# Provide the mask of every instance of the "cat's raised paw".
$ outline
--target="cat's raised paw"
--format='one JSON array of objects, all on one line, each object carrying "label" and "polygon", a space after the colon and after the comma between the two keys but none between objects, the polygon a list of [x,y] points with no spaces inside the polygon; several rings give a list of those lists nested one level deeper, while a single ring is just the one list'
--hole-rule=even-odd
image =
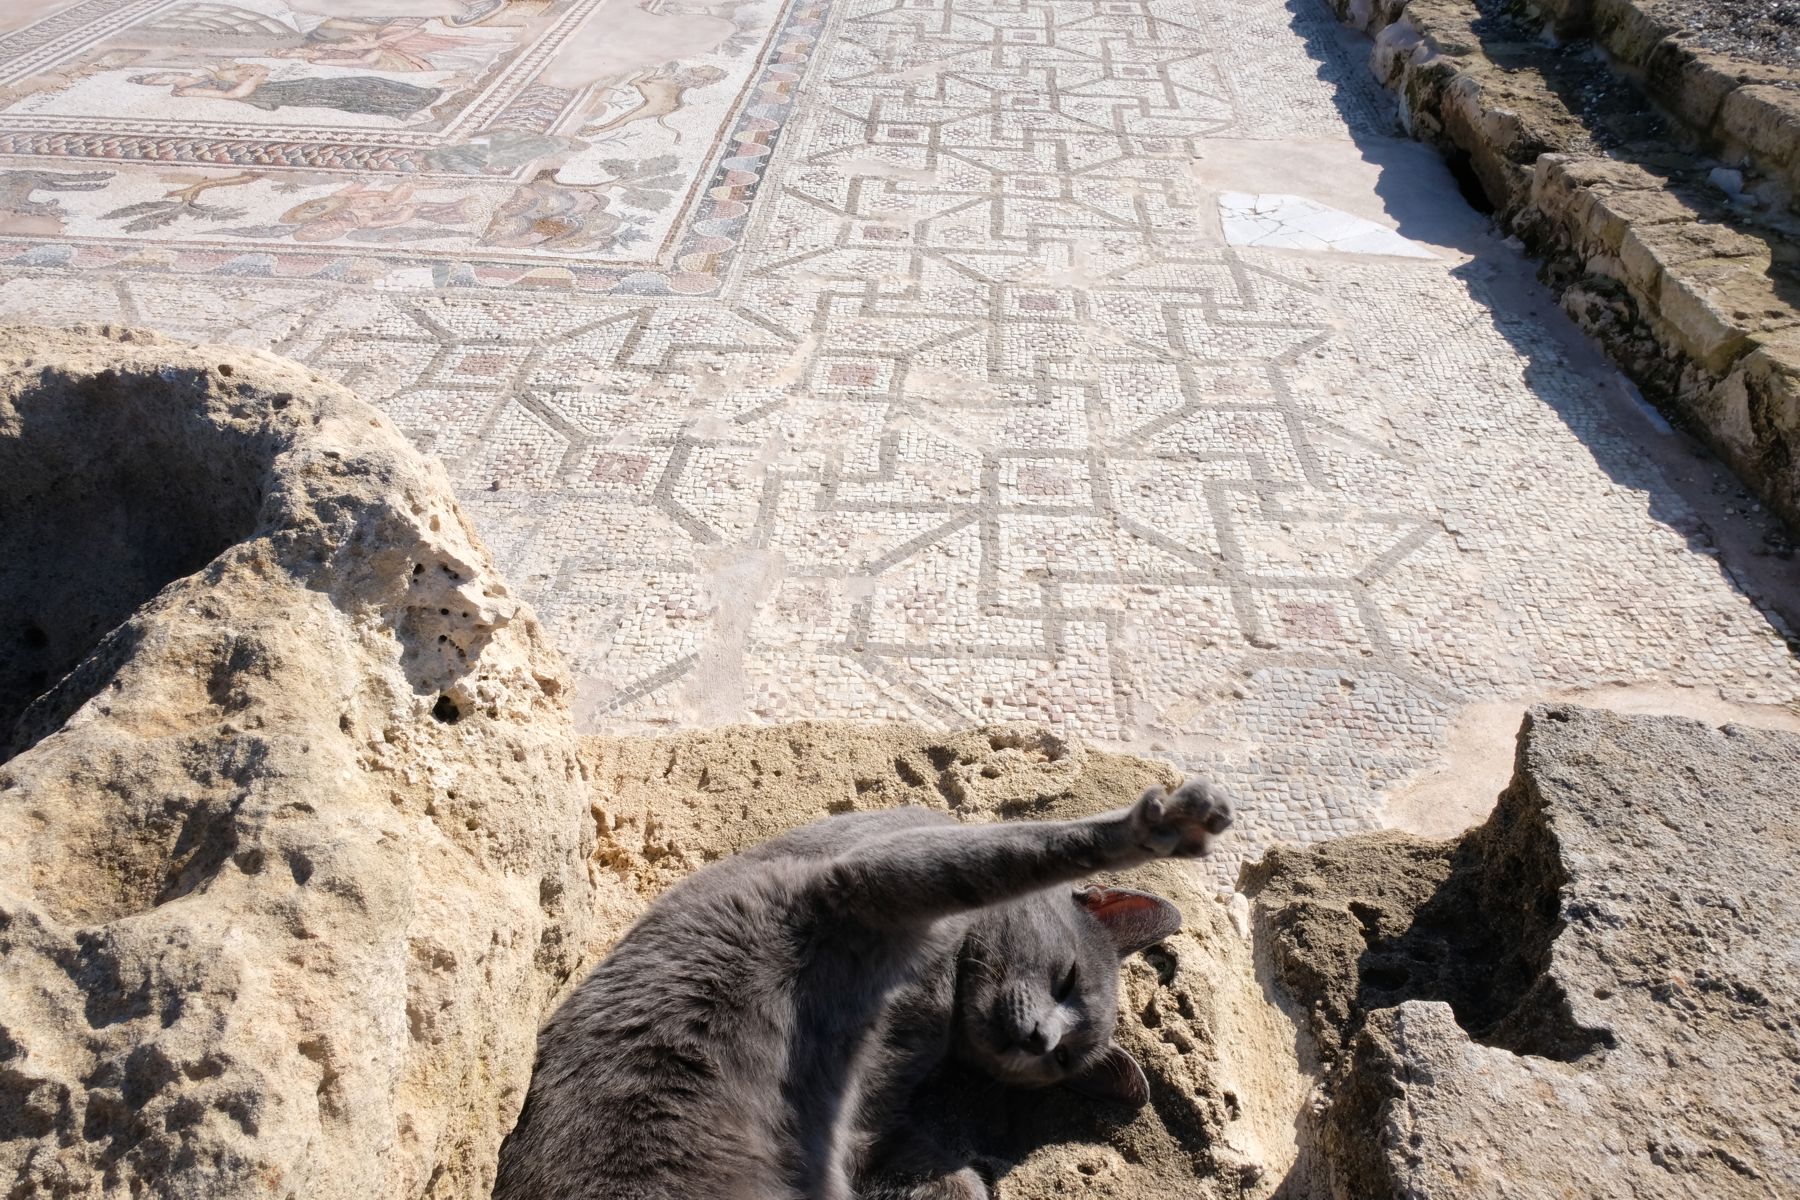
[{"label": "cat's raised paw", "polygon": [[1159,856],[1196,857],[1207,853],[1213,837],[1223,833],[1232,823],[1232,804],[1223,791],[1205,779],[1193,776],[1173,789],[1151,788],[1142,795],[1131,811],[1133,831],[1139,845]]}]

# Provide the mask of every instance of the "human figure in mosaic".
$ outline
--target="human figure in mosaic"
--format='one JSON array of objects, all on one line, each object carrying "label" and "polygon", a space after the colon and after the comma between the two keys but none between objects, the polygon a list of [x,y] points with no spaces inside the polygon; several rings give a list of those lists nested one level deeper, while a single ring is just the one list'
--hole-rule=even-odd
[{"label": "human figure in mosaic", "polygon": [[622,225],[621,217],[610,210],[611,199],[601,191],[558,186],[546,173],[515,191],[493,215],[480,238],[483,245],[522,249],[582,250],[612,244]]},{"label": "human figure in mosaic", "polygon": [[463,225],[473,220],[480,210],[479,202],[470,195],[451,201],[436,201],[418,197],[409,184],[381,190],[357,180],[328,195],[305,200],[282,214],[281,221],[298,226],[291,235],[298,242],[318,242],[365,235],[361,240],[394,240],[441,235],[444,231],[431,226]]},{"label": "human figure in mosaic", "polygon": [[404,121],[429,108],[443,96],[443,89],[416,85],[377,76],[311,77],[271,80],[269,67],[254,63],[230,62],[195,73],[163,72],[129,77],[133,84],[170,88],[172,96],[236,101],[261,110],[276,111],[285,108],[326,108],[355,114],[390,117]]}]

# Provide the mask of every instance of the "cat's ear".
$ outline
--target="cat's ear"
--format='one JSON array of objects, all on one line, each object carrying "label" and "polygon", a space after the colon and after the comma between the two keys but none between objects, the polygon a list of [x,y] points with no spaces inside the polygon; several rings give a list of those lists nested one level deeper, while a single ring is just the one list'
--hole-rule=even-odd
[{"label": "cat's ear", "polygon": [[1117,1102],[1135,1109],[1143,1106],[1149,1099],[1148,1083],[1142,1068],[1131,1055],[1115,1044],[1110,1044],[1105,1051],[1079,1073],[1065,1081],[1065,1086],[1087,1097]]},{"label": "cat's ear", "polygon": [[1091,886],[1075,890],[1075,901],[1097,919],[1110,935],[1121,958],[1161,941],[1180,929],[1182,922],[1180,910],[1173,903],[1152,894],[1124,889]]}]

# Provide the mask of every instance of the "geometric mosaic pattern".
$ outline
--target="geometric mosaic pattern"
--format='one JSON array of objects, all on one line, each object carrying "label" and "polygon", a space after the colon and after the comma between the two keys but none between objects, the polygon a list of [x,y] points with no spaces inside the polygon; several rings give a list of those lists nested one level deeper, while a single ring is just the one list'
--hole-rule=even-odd
[{"label": "geometric mosaic pattern", "polygon": [[[0,312],[55,320],[108,318],[279,350],[356,387],[445,463],[504,569],[541,613],[577,674],[581,720],[590,729],[642,730],[813,717],[967,722],[1029,719],[1213,772],[1247,797],[1237,850],[1368,827],[1385,792],[1439,760],[1454,716],[1469,704],[1615,682],[1690,687],[1745,703],[1800,706],[1800,673],[1782,637],[1684,533],[1685,510],[1594,398],[1607,381],[1568,359],[1558,330],[1496,298],[1495,279],[1527,270],[1510,252],[1434,244],[1425,258],[1228,246],[1216,216],[1221,194],[1301,194],[1384,221],[1378,199],[1308,184],[1305,162],[1362,163],[1358,146],[1391,145],[1391,119],[1326,11],[1212,0],[840,0],[822,33],[714,294],[601,295],[561,278],[536,289],[303,282],[59,260],[39,238],[8,261]],[[1423,171],[1411,185],[1459,205],[1447,176]]]}]

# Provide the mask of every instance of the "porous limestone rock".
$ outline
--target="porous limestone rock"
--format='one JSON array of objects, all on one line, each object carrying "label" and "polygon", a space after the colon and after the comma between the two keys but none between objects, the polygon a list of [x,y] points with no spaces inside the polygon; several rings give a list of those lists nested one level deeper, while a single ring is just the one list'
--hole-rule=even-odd
[{"label": "porous limestone rock", "polygon": [[1780,732],[1556,706],[1533,708],[1521,733],[1515,777],[1487,823],[1452,843],[1381,834],[1271,855],[1245,871],[1261,945],[1284,992],[1308,1011],[1321,1057],[1331,1068],[1310,1148],[1339,1200],[1593,1197],[1649,1200],[1800,1195],[1800,953],[1800,895],[1793,883],[1800,860],[1800,737]]},{"label": "porous limestone rock", "polygon": [[108,330],[67,332],[0,330],[0,1171],[14,1196],[486,1197],[498,1146],[524,1097],[538,1023],[581,964],[593,911],[590,808],[566,704],[570,683],[531,613],[510,593],[457,507],[442,469],[417,455],[388,421],[345,391],[273,356]]}]

